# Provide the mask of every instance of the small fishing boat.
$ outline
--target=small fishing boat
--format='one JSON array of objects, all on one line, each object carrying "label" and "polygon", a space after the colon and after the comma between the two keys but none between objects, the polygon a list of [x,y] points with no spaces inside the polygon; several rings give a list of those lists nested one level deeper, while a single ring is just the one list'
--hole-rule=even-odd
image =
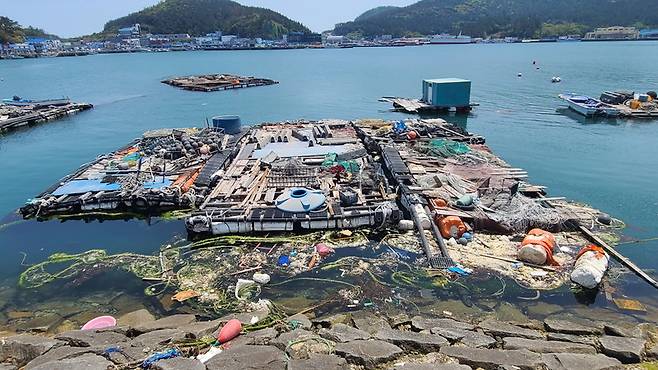
[{"label": "small fishing boat", "polygon": [[570,109],[574,110],[574,111],[587,117],[599,116],[612,117],[617,117],[620,113],[620,110],[611,105],[604,103],[597,99],[583,95],[569,94],[560,94],[559,97],[567,102]]}]

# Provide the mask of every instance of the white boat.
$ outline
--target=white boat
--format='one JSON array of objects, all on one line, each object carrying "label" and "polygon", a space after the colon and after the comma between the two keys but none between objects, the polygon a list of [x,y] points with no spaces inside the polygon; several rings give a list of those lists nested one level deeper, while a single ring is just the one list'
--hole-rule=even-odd
[{"label": "white boat", "polygon": [[611,105],[604,103],[597,99],[582,95],[570,94],[560,94],[559,97],[567,102],[569,106],[569,108],[578,113],[587,117],[599,116],[610,117],[615,117],[620,114],[620,110]]},{"label": "white boat", "polygon": [[460,33],[458,36],[446,34],[434,35],[430,40],[430,44],[469,44],[473,42],[471,36],[465,36]]}]

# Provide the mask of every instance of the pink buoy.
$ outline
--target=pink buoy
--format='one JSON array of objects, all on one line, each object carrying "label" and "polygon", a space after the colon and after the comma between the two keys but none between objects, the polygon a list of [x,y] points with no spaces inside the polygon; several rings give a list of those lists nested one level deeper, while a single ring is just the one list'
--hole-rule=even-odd
[{"label": "pink buoy", "polygon": [[102,329],[110,327],[116,326],[117,322],[115,318],[111,316],[101,316],[93,319],[87,322],[82,328],[82,330],[91,330]]},{"label": "pink buoy", "polygon": [[225,343],[233,339],[239,335],[242,329],[241,323],[238,319],[233,319],[228,321],[222,329],[221,329],[217,338],[218,342],[221,344]]},{"label": "pink buoy", "polygon": [[320,243],[316,245],[315,248],[318,254],[322,257],[326,257],[333,253],[335,251],[334,250],[323,243]]}]

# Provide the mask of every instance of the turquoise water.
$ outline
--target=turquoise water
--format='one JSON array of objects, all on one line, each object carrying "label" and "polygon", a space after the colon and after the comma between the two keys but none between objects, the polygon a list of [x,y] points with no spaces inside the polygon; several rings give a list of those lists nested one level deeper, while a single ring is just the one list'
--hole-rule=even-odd
[{"label": "turquoise water", "polygon": [[[619,43],[590,43],[432,46],[397,48],[164,53],[111,55],[7,61],[0,62],[0,93],[1,97],[50,98],[65,96],[95,104],[96,108],[69,118],[16,131],[0,137],[0,172],[2,179],[0,213],[6,215],[74,169],[102,153],[110,151],[153,128],[203,125],[205,118],[220,114],[239,114],[246,124],[303,118],[400,118],[404,115],[389,112],[389,106],[376,100],[383,96],[419,96],[422,78],[459,77],[473,80],[472,100],[481,104],[470,117],[447,118],[466,126],[471,131],[484,135],[492,149],[513,166],[527,169],[532,182],[548,186],[550,196],[563,196],[587,203],[628,222],[627,237],[640,239],[658,236],[658,197],[655,192],[658,175],[655,159],[658,155],[658,122],[586,120],[562,110],[557,93],[575,92],[597,96],[603,90],[615,89],[658,90],[658,42]],[[22,251],[28,253],[28,262],[38,262],[53,252],[103,248],[113,251],[152,251],[171,238],[185,233],[181,222],[148,225],[146,221],[64,222],[51,221],[43,223],[29,222],[10,225],[0,230],[0,275],[13,276],[21,269]],[[202,93],[183,91],[158,82],[170,76],[224,72],[278,79],[280,85],[224,92]],[[658,241],[619,247],[621,251],[645,269],[658,267]],[[636,283],[637,294],[653,294],[646,284]],[[559,74],[562,84],[551,84],[550,79]],[[16,219],[8,215],[5,222]]]}]

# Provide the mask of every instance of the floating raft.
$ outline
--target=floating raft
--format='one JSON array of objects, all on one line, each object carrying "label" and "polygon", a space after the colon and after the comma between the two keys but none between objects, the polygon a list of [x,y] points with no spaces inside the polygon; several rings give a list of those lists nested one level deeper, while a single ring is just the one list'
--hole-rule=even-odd
[{"label": "floating raft", "polygon": [[225,135],[222,130],[188,128],[184,129],[166,129],[151,131],[117,151],[101,156],[58,182],[19,209],[25,218],[47,218],[53,216],[85,217],[123,213],[142,215],[156,215],[167,211],[188,209],[201,204],[210,181],[209,174],[213,173],[229,159],[235,141],[240,135]]},{"label": "floating raft", "polygon": [[15,104],[7,103],[0,103],[0,131],[7,131],[28,125],[54,120],[60,118],[93,108],[93,105],[85,103],[76,103],[72,102],[67,99],[56,100],[28,103]]},{"label": "floating raft", "polygon": [[[391,233],[391,237],[409,237],[395,247],[403,249],[418,245],[433,268],[453,268],[456,260],[468,267],[492,269],[537,289],[552,289],[569,281],[568,270],[592,235],[609,235],[612,229],[598,222],[599,211],[587,206],[571,203],[559,197],[545,198],[545,188],[527,183],[528,172],[510,166],[491,152],[483,138],[440,119],[424,120],[413,119],[404,121],[364,120],[349,121],[333,120],[264,123],[230,136],[217,128],[166,129],[148,132],[141,138],[80,168],[21,208],[24,217],[48,218],[54,216],[102,218],[106,215],[155,215],[172,210],[186,210],[185,225],[191,235],[222,235],[357,229],[414,231],[406,234]],[[558,270],[544,266],[513,267],[519,247],[513,236],[523,235],[535,227],[554,233],[562,248],[552,256],[566,269]],[[457,244],[452,227],[442,221],[449,220],[457,231],[463,228],[475,233],[467,248]],[[550,277],[538,279],[537,270],[550,273]]]},{"label": "floating raft", "polygon": [[227,74],[211,74],[209,75],[189,76],[163,80],[162,83],[181,88],[186,90],[195,91],[208,92],[235,89],[271,85],[280,83],[274,80],[254,77],[245,77]]},{"label": "floating raft", "polygon": [[[419,99],[415,99],[394,97],[384,97],[379,100],[385,102],[392,103],[394,110],[397,111],[406,113],[415,114],[430,112],[446,112],[450,110],[450,108],[434,106],[426,103]],[[457,112],[461,112],[466,113],[471,111],[475,107],[479,105],[475,103],[472,103],[465,107],[456,108]]]}]

